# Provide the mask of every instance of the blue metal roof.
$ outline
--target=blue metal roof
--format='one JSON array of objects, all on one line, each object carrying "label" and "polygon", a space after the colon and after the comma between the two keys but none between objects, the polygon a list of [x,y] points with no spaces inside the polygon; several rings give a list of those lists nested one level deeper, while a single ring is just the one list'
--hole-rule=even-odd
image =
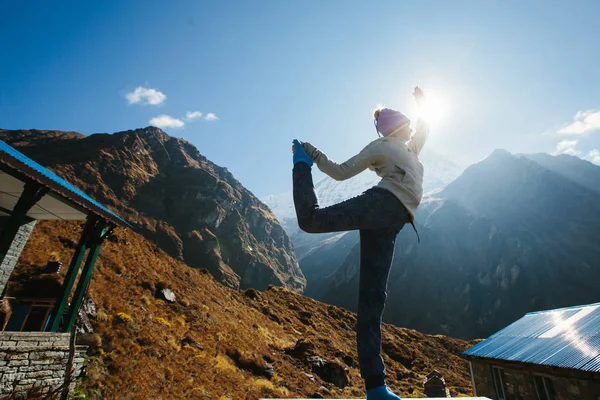
[{"label": "blue metal roof", "polygon": [[8,158],[2,157],[3,163],[32,179],[58,193],[63,197],[80,206],[92,213],[95,213],[119,225],[131,226],[129,223],[101,204],[65,180],[26,156],[0,139],[0,155],[8,156]]},{"label": "blue metal roof", "polygon": [[600,303],[529,313],[520,319],[476,345],[463,352],[462,355],[477,357],[536,364],[595,372],[600,372]]}]

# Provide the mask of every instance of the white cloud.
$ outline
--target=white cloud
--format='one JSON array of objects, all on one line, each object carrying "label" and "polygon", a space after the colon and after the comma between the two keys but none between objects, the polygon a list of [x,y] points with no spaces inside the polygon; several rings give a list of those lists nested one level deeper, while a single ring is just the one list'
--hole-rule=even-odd
[{"label": "white cloud", "polygon": [[159,105],[166,99],[166,95],[156,89],[140,87],[138,87],[132,92],[125,94],[129,104],[136,104],[141,102],[142,104]]},{"label": "white cloud", "polygon": [[572,156],[579,156],[580,154],[576,149],[575,151],[575,146],[577,146],[577,139],[569,140],[568,139],[560,142],[556,145],[556,150],[553,154],[568,154]]},{"label": "white cloud", "polygon": [[591,150],[587,155],[576,149],[577,143],[578,145],[578,140],[563,140],[557,144],[555,153],[554,151],[553,155],[565,154],[578,157],[584,160],[587,160],[597,165],[600,165],[600,150],[596,149]]},{"label": "white cloud", "polygon": [[600,165],[600,150],[597,149],[591,150],[588,155],[588,160],[595,164]]},{"label": "white cloud", "polygon": [[203,113],[198,111],[194,111],[192,112],[188,112],[186,113],[186,117],[188,120],[192,120],[203,117]]},{"label": "white cloud", "polygon": [[204,116],[205,120],[210,121],[217,120],[218,118],[215,114],[211,113],[207,113],[205,117]]},{"label": "white cloud", "polygon": [[558,130],[558,134],[565,134],[580,135],[600,130],[600,110],[589,110],[584,112],[578,111],[574,118],[574,122],[565,125]]},{"label": "white cloud", "polygon": [[160,128],[181,128],[186,124],[181,120],[164,114],[153,118],[149,121],[150,125]]}]

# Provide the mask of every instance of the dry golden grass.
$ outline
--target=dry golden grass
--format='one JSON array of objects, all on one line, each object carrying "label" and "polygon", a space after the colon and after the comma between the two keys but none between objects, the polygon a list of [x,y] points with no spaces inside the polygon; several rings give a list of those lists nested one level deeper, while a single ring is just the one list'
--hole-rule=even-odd
[{"label": "dry golden grass", "polygon": [[120,321],[128,323],[133,321],[133,318],[129,315],[123,312],[118,312],[116,315],[116,316]]},{"label": "dry golden grass", "polygon": [[[87,394],[89,399],[190,399],[219,398],[253,400],[262,397],[312,397],[322,385],[328,388],[330,398],[364,397],[363,384],[356,365],[347,368],[351,385],[340,391],[314,374],[315,382],[310,381],[303,372],[311,373],[304,363],[284,352],[302,338],[315,344],[318,356],[341,363],[345,356],[357,360],[354,332],[355,315],[345,310],[318,302],[288,290],[274,287],[259,293],[258,300],[238,291],[227,288],[202,271],[193,269],[170,257],[140,236],[128,230],[117,229],[115,240],[105,241],[90,285],[90,292],[99,309],[93,325],[101,338],[100,347],[90,352],[86,376],[79,384],[79,389]],[[386,345],[383,356],[388,370],[388,384],[405,397],[415,397],[422,391],[423,376],[436,367],[444,376],[453,396],[471,393],[470,380],[465,362],[457,356],[470,343],[441,336],[431,336],[385,324],[383,334]],[[19,269],[33,271],[46,265],[48,259],[57,258],[68,266],[73,250],[62,245],[58,237],[77,241],[81,228],[79,224],[64,222],[39,222],[21,258]],[[274,373],[270,379],[237,365],[231,354],[241,354],[245,362],[268,362],[273,365]],[[164,284],[176,294],[177,302],[170,303],[157,299],[155,289]],[[302,324],[299,315],[303,310],[311,313],[311,325]],[[398,361],[406,358],[413,360],[410,368]]]},{"label": "dry golden grass", "polygon": [[172,324],[168,321],[162,318],[156,316],[155,321],[162,325],[166,326],[170,328],[172,327]]}]

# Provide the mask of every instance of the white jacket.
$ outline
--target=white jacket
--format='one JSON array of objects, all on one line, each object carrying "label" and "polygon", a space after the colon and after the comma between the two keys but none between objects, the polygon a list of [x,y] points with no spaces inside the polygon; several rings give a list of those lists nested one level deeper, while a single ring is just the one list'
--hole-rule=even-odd
[{"label": "white jacket", "polygon": [[417,207],[421,202],[423,191],[423,182],[424,168],[418,157],[429,135],[429,126],[420,120],[417,125],[416,132],[408,143],[392,134],[375,140],[365,147],[360,153],[340,165],[328,159],[326,155],[308,142],[303,143],[304,150],[314,161],[320,170],[334,179],[339,181],[348,179],[358,174],[368,168],[376,172],[381,179],[377,186],[390,191],[402,202],[409,212],[413,221]]}]

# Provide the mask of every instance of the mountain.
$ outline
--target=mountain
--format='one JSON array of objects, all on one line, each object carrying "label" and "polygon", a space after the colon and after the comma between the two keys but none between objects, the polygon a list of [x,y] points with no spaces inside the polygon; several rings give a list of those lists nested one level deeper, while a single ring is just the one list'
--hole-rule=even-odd
[{"label": "mountain", "polygon": [[269,284],[282,285],[294,290],[302,291],[305,285],[305,278],[300,270],[289,238],[275,217],[266,206],[236,180],[226,168],[219,167],[201,155],[195,147],[187,141],[169,136],[158,128],[149,127],[112,134],[96,134],[87,136],[72,132],[34,130],[0,131],[0,139],[16,147],[26,155],[54,171],[131,222],[135,230],[172,256],[195,268],[207,268],[216,278],[232,287],[266,289]]},{"label": "mountain", "polygon": [[[218,282],[204,269],[193,269],[168,255],[155,245],[129,229],[118,228],[103,244],[89,290],[95,312],[88,314],[95,332],[79,335],[80,342],[90,345],[84,374],[76,391],[82,399],[133,399],[226,398],[256,400],[260,398],[365,398],[364,387],[358,371],[355,338],[356,315],[340,308],[315,301],[283,287],[271,286],[264,291],[231,289]],[[422,396],[424,376],[436,368],[442,373],[453,396],[471,395],[471,388],[467,363],[458,354],[475,343],[436,335],[424,335],[416,331],[383,324],[383,356],[386,363],[389,385],[403,395]],[[39,221],[22,255],[14,275],[24,280],[41,275],[49,259],[67,263],[83,227],[79,222]],[[170,289],[176,298],[168,302],[161,294],[162,289]],[[61,279],[67,271],[63,268]]]},{"label": "mountain", "polygon": [[[388,299],[384,319],[388,322],[430,333],[442,333],[464,338],[485,337],[530,311],[596,302],[600,284],[600,270],[594,268],[600,258],[600,243],[596,240],[600,225],[600,196],[594,191],[525,157],[498,150],[481,162],[467,168],[459,178],[424,201],[417,213],[416,221],[422,241],[419,246],[411,229],[403,229],[397,239],[395,256],[388,284]],[[306,292],[323,301],[355,310],[357,305],[359,248],[356,243],[350,250],[344,249],[344,254],[332,254],[332,246],[323,246],[310,255],[322,263],[328,258],[335,272],[320,278],[319,290],[312,291],[310,277]],[[308,270],[313,266],[304,264],[303,259],[300,266]]]},{"label": "mountain", "polygon": [[543,153],[522,155],[536,162],[546,168],[574,181],[587,188],[600,193],[600,168],[596,165],[588,161],[575,156],[564,154],[553,156]]}]

